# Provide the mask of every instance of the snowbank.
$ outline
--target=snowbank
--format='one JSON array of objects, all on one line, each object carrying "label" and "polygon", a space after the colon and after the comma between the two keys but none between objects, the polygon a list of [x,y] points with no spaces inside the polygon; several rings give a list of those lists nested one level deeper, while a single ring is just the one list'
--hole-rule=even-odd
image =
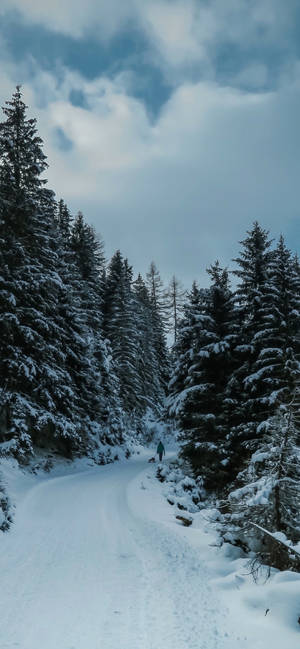
[{"label": "snowbank", "polygon": [[[237,636],[240,640],[240,646],[249,649],[280,649],[284,646],[290,649],[300,649],[300,573],[287,571],[281,572],[271,568],[269,580],[267,576],[269,569],[262,568],[255,583],[251,571],[250,562],[254,555],[245,555],[242,549],[221,541],[218,530],[223,517],[218,509],[207,506],[202,498],[204,494],[201,487],[191,477],[184,477],[180,468],[164,463],[162,467],[158,467],[158,475],[163,476],[162,486],[157,483],[157,488],[165,496],[170,512],[165,521],[170,524],[179,526],[176,517],[182,505],[193,521],[192,527],[182,527],[180,531],[194,548],[198,548],[201,557],[209,568],[211,576],[211,584],[216,587],[224,603],[228,609],[228,615],[237,630]],[[195,505],[195,494],[201,496]],[[152,483],[153,477],[148,474],[148,482]]]}]

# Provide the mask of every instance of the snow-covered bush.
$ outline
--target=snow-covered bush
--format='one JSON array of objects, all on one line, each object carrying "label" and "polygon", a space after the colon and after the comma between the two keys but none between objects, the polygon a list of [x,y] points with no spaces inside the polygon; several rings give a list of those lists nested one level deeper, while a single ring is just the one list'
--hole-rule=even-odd
[{"label": "snow-covered bush", "polygon": [[201,509],[201,504],[205,495],[205,490],[203,489],[202,480],[200,477],[196,479],[184,473],[185,468],[176,461],[168,465],[158,465],[156,476],[160,482],[164,482],[164,493],[170,505],[175,505],[180,510],[195,513]]},{"label": "snow-covered bush", "polygon": [[163,466],[162,464],[159,464],[157,468],[156,475],[157,479],[161,482],[165,482],[166,478],[168,474],[168,470],[167,466]]}]

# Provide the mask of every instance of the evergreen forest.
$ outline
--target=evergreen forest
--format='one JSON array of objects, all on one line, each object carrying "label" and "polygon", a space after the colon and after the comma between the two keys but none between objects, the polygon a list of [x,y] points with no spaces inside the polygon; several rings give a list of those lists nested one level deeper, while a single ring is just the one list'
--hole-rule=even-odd
[{"label": "evergreen forest", "polygon": [[73,216],[63,198],[57,199],[44,178],[48,166],[35,119],[29,118],[19,86],[4,107],[0,133],[0,454],[14,456],[22,466],[27,464],[37,448],[52,449],[66,457],[94,454],[105,445],[111,449],[131,439],[143,440],[145,421],[149,414],[176,431],[180,459],[189,474],[201,483],[205,498],[217,500],[223,515],[223,536],[247,549],[249,535],[253,534],[262,561],[282,567],[295,561],[277,541],[278,534],[294,544],[300,541],[300,415],[300,263],[296,254],[288,249],[283,236],[276,242],[256,220],[249,226],[230,271],[215,260],[207,270],[210,288],[201,288],[196,280],[186,292],[175,274],[166,288],[153,261],[145,278],[133,268],[119,249],[110,260],[105,259],[104,243],[80,211]]}]

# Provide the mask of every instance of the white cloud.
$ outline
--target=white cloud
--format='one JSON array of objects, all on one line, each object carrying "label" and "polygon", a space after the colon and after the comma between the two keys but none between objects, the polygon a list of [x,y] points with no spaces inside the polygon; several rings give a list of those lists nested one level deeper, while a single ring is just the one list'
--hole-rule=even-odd
[{"label": "white cloud", "polygon": [[97,33],[100,39],[106,39],[112,37],[127,21],[133,17],[134,11],[135,0],[126,0],[126,2],[118,0],[110,0],[109,4],[106,0],[85,0],[85,2],[78,0],[43,0],[39,2],[35,0],[1,0],[0,15],[8,11],[15,9],[20,12],[25,22],[39,24],[50,30],[53,30],[63,34],[77,38],[81,37],[87,32],[92,30]]},{"label": "white cloud", "polygon": [[188,64],[207,59],[206,46],[216,33],[216,21],[213,12],[206,7],[197,6],[193,0],[176,0],[171,3],[167,1],[158,0],[146,4],[143,12],[144,24],[160,54],[166,62],[174,66]]}]

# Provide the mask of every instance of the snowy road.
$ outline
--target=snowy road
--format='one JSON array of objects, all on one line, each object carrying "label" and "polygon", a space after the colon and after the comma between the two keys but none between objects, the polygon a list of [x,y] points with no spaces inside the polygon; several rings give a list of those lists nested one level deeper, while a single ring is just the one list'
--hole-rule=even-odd
[{"label": "snowy road", "polygon": [[[0,649],[230,649],[243,648],[245,644],[226,629],[226,610],[218,601],[217,595],[209,584],[207,569],[197,551],[188,543],[188,532],[171,521],[171,509],[160,495],[160,484],[147,483],[147,475],[155,470],[143,460],[134,460],[60,478],[53,478],[37,484],[18,507],[14,528],[0,539],[0,566],[1,582],[0,605]],[[164,511],[168,520],[163,522]]]}]

